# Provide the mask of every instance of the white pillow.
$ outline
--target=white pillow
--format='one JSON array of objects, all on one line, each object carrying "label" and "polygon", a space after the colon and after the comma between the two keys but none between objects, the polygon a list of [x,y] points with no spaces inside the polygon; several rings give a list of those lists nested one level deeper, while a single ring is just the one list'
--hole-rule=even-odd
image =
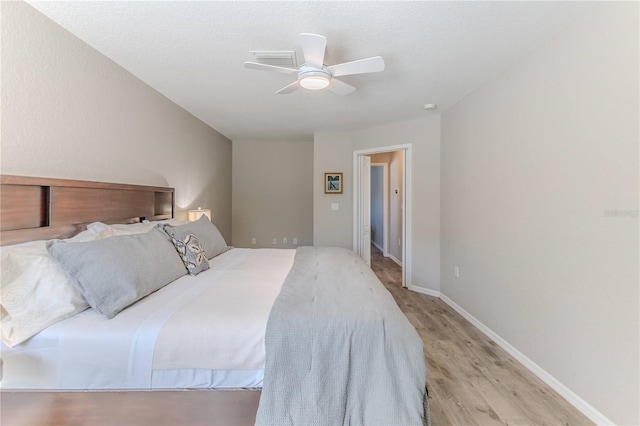
[{"label": "white pillow", "polygon": [[184,224],[188,222],[177,220],[179,219],[168,219],[170,220],[154,221],[155,222],[146,221],[138,223],[128,224],[115,224],[109,225],[99,222],[93,223],[87,226],[87,230],[106,236],[130,235],[149,232],[152,229],[159,224],[169,224],[175,226]]},{"label": "white pillow", "polygon": [[[94,228],[92,229],[88,229],[72,237],[65,240],[71,242],[79,242],[90,241],[103,238],[110,236],[111,230],[99,229]],[[0,246],[0,253],[13,250],[17,248],[26,247],[44,246],[46,240],[38,240],[34,241],[30,241],[13,245]],[[100,222],[96,222],[88,226],[94,225]],[[107,225],[101,224],[106,227]]]},{"label": "white pillow", "polygon": [[84,310],[89,306],[81,295],[74,287],[61,265],[48,254],[44,241],[38,241],[37,244],[25,245],[2,251],[0,255],[1,270],[0,305],[1,338],[4,343],[11,347],[21,343],[51,325]]},{"label": "white pillow", "polygon": [[[0,248],[0,337],[4,343],[11,347],[21,343],[51,325],[85,310],[89,305],[75,287],[60,264],[46,250],[45,241],[39,240]],[[84,231],[65,241],[80,242],[96,240],[111,236],[111,230],[97,227]]]}]

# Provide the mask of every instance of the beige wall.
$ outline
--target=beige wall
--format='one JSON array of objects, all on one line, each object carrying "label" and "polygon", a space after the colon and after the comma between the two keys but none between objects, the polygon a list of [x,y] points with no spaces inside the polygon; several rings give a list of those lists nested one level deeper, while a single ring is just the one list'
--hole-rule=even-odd
[{"label": "beige wall", "polygon": [[[638,2],[603,5],[594,14],[533,53],[523,62],[442,115],[442,292],[616,424],[639,424],[639,304],[638,179],[639,129]],[[460,278],[453,278],[454,265],[460,267]]]},{"label": "beige wall", "polygon": [[[246,247],[294,248],[293,238],[298,238],[298,245],[313,245],[313,143],[301,141],[233,141],[233,246]],[[251,245],[251,238],[256,238],[257,244]],[[272,244],[272,238],[277,238],[277,245]],[[283,237],[287,237],[288,242],[283,244]]]},{"label": "beige wall", "polygon": [[[314,245],[323,246],[335,246],[353,249],[353,236],[352,232],[353,226],[352,206],[353,202],[353,164],[352,133],[315,133],[314,137],[313,174],[313,237]],[[323,178],[325,172],[343,172],[343,194],[324,194]],[[331,203],[337,203],[339,207],[338,211],[331,210]]]},{"label": "beige wall", "polygon": [[230,141],[179,107],[119,66],[23,2],[2,2],[2,45],[0,167],[2,173],[10,174],[166,186],[175,187],[177,217],[185,217],[184,210],[198,206],[211,208],[214,222],[228,241],[231,237],[231,145]]},{"label": "beige wall", "polygon": [[[412,236],[413,240],[411,269],[413,286],[435,291],[440,290],[440,115],[426,115],[425,117],[348,133],[315,133],[314,138],[314,245],[334,245],[353,249],[353,159],[354,151],[403,144],[411,144],[413,151],[413,211]],[[323,194],[322,180],[324,172],[335,171],[344,173],[344,195],[331,195]],[[331,203],[340,203],[340,211],[331,211]]]}]

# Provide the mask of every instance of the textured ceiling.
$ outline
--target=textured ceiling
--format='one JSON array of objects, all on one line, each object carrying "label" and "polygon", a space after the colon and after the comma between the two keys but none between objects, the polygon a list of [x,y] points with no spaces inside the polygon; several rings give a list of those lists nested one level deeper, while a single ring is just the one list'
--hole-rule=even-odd
[{"label": "textured ceiling", "polygon": [[[28,1],[31,5],[169,98],[232,140],[253,139],[311,140],[315,131],[349,131],[434,113],[423,110],[424,103],[437,103],[439,112],[449,107],[523,58],[533,49],[547,41],[571,23],[597,7],[596,2],[354,2],[192,1],[170,2],[165,1],[131,2],[124,1],[48,2]],[[252,50],[296,50],[299,63],[303,57],[295,39],[300,32],[318,33],[327,37],[326,63],[330,65],[378,55],[383,56],[387,69],[382,73],[340,77],[358,90],[342,98],[328,91],[315,92],[300,90],[288,95],[274,95],[276,91],[294,80],[296,76],[244,69],[243,62],[253,59]]]}]

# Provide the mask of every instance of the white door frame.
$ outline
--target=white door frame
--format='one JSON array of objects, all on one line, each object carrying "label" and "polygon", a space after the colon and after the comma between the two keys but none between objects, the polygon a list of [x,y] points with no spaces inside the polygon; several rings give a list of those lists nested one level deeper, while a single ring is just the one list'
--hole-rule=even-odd
[{"label": "white door frame", "polygon": [[383,257],[389,257],[389,230],[390,226],[389,221],[389,167],[388,163],[371,163],[371,167],[383,167],[383,251]]},{"label": "white door frame", "polygon": [[402,212],[403,216],[402,227],[402,245],[403,253],[402,286],[412,290],[411,280],[412,252],[411,212],[412,184],[412,144],[401,144],[390,146],[354,151],[353,165],[354,187],[353,203],[354,207],[353,228],[353,250],[360,256],[359,243],[362,236],[358,224],[361,223],[361,215],[363,208],[360,202],[361,178],[358,172],[358,157],[360,156],[397,151],[403,151],[404,157],[403,165]]},{"label": "white door frame", "polygon": [[370,178],[371,172],[371,158],[368,156],[358,156],[358,175],[361,183],[358,202],[360,206],[367,206],[362,208],[359,217],[360,240],[358,245],[359,255],[371,268],[371,223],[370,218],[371,194],[371,182]]}]

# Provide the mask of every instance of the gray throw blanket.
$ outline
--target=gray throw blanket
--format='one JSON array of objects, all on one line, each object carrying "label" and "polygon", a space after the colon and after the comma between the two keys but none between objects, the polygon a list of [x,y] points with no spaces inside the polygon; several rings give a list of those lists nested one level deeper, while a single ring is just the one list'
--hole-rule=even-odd
[{"label": "gray throw blanket", "polygon": [[425,393],[426,375],[421,338],[399,308],[391,295],[364,262],[350,250],[331,247],[302,247],[297,249],[294,264],[275,302],[269,317],[266,332],[266,363],[263,388],[256,420],[257,425],[420,425],[429,423],[428,403]]}]

